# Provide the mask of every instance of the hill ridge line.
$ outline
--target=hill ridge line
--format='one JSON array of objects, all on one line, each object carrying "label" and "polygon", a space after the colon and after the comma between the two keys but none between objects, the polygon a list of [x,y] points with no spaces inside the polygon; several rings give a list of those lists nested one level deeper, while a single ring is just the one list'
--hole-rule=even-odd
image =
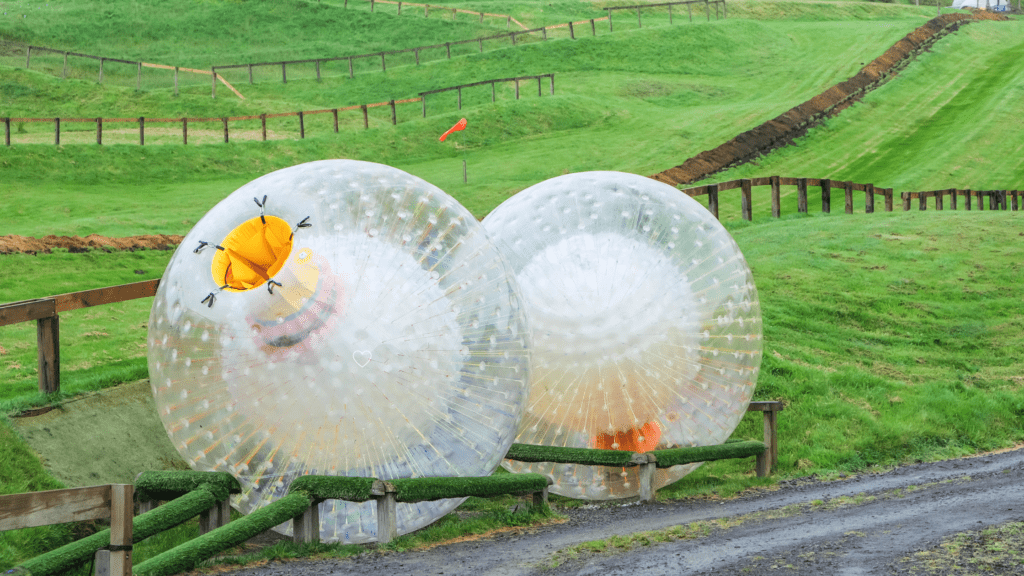
[{"label": "hill ridge line", "polygon": [[980,20],[1009,20],[1004,16],[984,11],[972,11],[968,14],[957,13],[946,14],[933,18],[898,41],[884,53],[865,66],[851,78],[833,86],[807,101],[762,124],[743,133],[713,149],[704,151],[676,166],[650,176],[650,178],[675,186],[691,183],[747,162],[774,149],[786,146],[826,118],[837,114],[871,91],[885,83],[909,63],[912,58],[949,33],[958,30],[960,25]]}]

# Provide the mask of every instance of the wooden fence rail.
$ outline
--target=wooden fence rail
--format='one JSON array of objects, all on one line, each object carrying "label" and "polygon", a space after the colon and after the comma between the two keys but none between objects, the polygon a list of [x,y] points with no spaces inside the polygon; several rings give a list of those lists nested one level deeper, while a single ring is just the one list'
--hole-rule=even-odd
[{"label": "wooden fence rail", "polygon": [[111,519],[110,547],[96,552],[94,573],[98,576],[132,576],[133,510],[133,486],[129,484],[113,484],[78,488],[44,491],[0,496],[0,531],[11,530],[86,520]]},{"label": "wooden fence rail", "polygon": [[[132,123],[138,125],[139,145],[145,145],[145,128],[147,124],[181,123],[182,143],[187,146],[189,125],[199,123],[214,123],[222,125],[224,143],[230,142],[229,124],[232,122],[261,120],[261,136],[263,141],[267,140],[267,119],[290,117],[297,117],[300,139],[306,138],[305,118],[312,115],[333,114],[333,132],[339,133],[339,112],[361,111],[364,130],[369,128],[369,109],[380,107],[390,107],[390,123],[395,126],[398,120],[397,105],[423,101],[423,117],[426,117],[426,104],[425,95],[455,90],[459,91],[458,108],[462,108],[461,89],[466,87],[505,82],[514,82],[516,86],[516,99],[520,98],[519,87],[520,81],[537,79],[539,97],[541,93],[541,80],[548,77],[550,84],[550,93],[554,95],[554,74],[539,75],[489,80],[423,92],[417,97],[326,109],[232,117],[210,118],[24,118],[13,117],[0,118],[4,128],[4,144],[11,147],[11,123],[52,123],[54,127],[54,145],[61,145],[61,124],[72,123],[94,123],[96,127],[96,144],[103,144],[103,124],[118,123]],[[492,89],[492,102],[496,99]]]},{"label": "wooden fence rail", "polygon": [[[865,192],[865,213],[875,213],[875,199],[880,196],[884,204],[884,210],[891,213],[894,209],[894,192],[892,188],[881,188],[869,183],[864,184],[827,179],[770,176],[757,178],[733,180],[719,183],[680,189],[690,197],[707,196],[708,208],[718,219],[720,202],[720,192],[736,189],[740,190],[740,210],[742,219],[752,221],[752,188],[758,186],[771,186],[771,216],[777,218],[781,216],[781,186],[795,186],[797,190],[797,212],[807,214],[809,188],[819,188],[821,197],[821,212],[830,214],[833,194],[843,194],[844,200],[843,205],[845,214],[853,214],[854,192]],[[1006,210],[1019,211],[1020,199],[1024,194],[1023,190],[986,190],[945,189],[932,191],[912,192],[900,192],[899,197],[904,211],[911,210],[912,199],[918,199],[919,210],[925,210],[927,198],[934,198],[935,209],[942,210],[945,205],[943,198],[949,196],[951,209],[958,209],[957,197],[964,196],[963,209],[971,210],[971,199],[976,198],[976,209],[983,210],[983,198],[988,198],[989,210]]]},{"label": "wooden fence rail", "polygon": [[[692,5],[701,4],[705,5],[707,21],[710,21],[710,6],[714,3],[715,9],[716,19],[727,18],[727,9],[725,0],[686,0],[681,1],[609,7],[604,8],[608,12],[609,27],[611,32],[613,29],[612,12],[618,10],[623,10],[636,11],[638,27],[642,28],[642,15],[641,10],[646,9],[668,7],[669,23],[673,24],[673,17],[672,6],[686,5],[690,23],[693,21],[692,10]],[[722,14],[719,16],[719,4],[721,4]]]},{"label": "wooden fence rail", "polygon": [[[458,13],[473,15],[479,17],[479,23],[483,23],[485,17],[497,18],[506,22],[506,28],[513,22],[525,29],[527,27],[508,14],[500,14],[480,12],[459,8],[393,0],[362,0],[369,3],[371,12],[375,11],[375,5],[380,4],[397,5],[397,14],[401,16],[403,4],[407,7],[424,8],[423,17],[428,18],[431,10],[438,12],[445,13],[450,12],[454,22]],[[347,9],[349,0],[345,0],[343,7]]]},{"label": "wooden fence rail", "polygon": [[[179,73],[184,73],[200,75],[211,75],[209,71],[177,66],[172,66],[82,53],[33,45],[13,44],[14,49],[25,49],[25,69],[31,69],[32,58],[33,54],[55,54],[63,57],[63,64],[60,78],[67,78],[70,69],[74,67],[70,60],[71,57],[98,61],[97,83],[104,84],[104,68],[107,63],[116,63],[133,67],[135,71],[135,90],[142,90],[143,68],[159,69],[173,71],[173,83],[174,93],[177,97],[179,90]],[[244,99],[240,92],[222,77],[214,79],[215,84],[218,80],[237,95],[240,99]]]},{"label": "wooden fence rail", "polygon": [[520,82],[527,80],[537,80],[538,97],[542,96],[542,80],[546,78],[550,81],[550,95],[555,95],[554,82],[554,74],[542,74],[544,75],[524,76],[489,80],[432,90],[424,92],[420,92],[419,96],[423,103],[423,118],[427,116],[426,96],[455,90],[458,91],[458,109],[462,110],[462,89],[467,88],[485,85],[491,85],[491,101],[496,102],[496,94],[495,85],[498,83],[513,82],[515,86],[515,98],[520,100]]}]

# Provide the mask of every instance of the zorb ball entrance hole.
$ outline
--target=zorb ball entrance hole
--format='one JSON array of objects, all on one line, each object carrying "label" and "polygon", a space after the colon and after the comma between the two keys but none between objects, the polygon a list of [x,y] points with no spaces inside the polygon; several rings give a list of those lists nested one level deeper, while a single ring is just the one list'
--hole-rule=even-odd
[{"label": "zorb ball entrance hole", "polygon": [[[240,480],[244,492],[231,503],[245,514],[284,495],[294,477],[311,474],[387,479],[433,476],[486,476],[493,472],[512,443],[524,407],[529,376],[529,330],[515,282],[502,257],[470,213],[441,190],[400,170],[366,162],[336,160],[303,164],[266,175],[233,192],[201,219],[176,250],[160,283],[149,322],[149,370],[158,412],[174,446],[194,469],[230,472]],[[321,539],[356,543],[376,540],[375,504],[328,500],[320,505]],[[463,498],[397,505],[399,533],[423,527],[458,506]]]},{"label": "zorb ball entrance hole", "polygon": [[[641,176],[611,172],[591,172],[562,176],[537,184],[508,199],[484,219],[485,228],[508,258],[519,283],[533,332],[533,368],[529,399],[517,441],[525,444],[644,452],[657,449],[720,444],[728,438],[744,414],[756,384],[761,357],[761,325],[759,303],[750,271],[732,237],[703,206],[669,186]],[[506,461],[502,464],[512,472],[538,472],[554,478],[553,492],[574,498],[607,499],[635,496],[639,491],[636,469]],[[654,488],[665,486],[696,468],[696,464],[657,470]]]}]

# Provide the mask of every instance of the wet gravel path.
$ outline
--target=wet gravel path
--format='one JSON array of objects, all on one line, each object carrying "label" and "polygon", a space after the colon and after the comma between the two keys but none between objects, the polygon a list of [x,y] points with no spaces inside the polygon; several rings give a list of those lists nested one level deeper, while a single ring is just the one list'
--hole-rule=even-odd
[{"label": "wet gravel path", "polygon": [[[228,572],[240,576],[318,576],[347,574],[544,575],[627,574],[758,574],[774,572],[789,574],[911,574],[915,566],[900,560],[936,545],[944,538],[960,532],[1024,520],[1024,448],[1005,453],[903,467],[884,474],[865,475],[829,482],[802,479],[782,483],[780,490],[755,494],[726,502],[705,500],[567,510],[568,523],[500,534],[485,539],[446,545],[423,551],[364,555],[353,559],[278,563]],[[753,513],[771,514],[780,518],[753,517],[733,528],[714,530],[704,538],[658,543],[611,553],[588,553],[572,556],[554,553],[587,541]]]}]

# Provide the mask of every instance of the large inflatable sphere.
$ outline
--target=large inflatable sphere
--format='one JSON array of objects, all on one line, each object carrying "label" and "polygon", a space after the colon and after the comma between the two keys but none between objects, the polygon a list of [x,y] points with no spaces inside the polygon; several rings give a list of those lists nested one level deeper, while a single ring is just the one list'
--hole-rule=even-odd
[{"label": "large inflatable sphere", "polygon": [[[484,219],[484,227],[507,257],[518,280],[533,334],[533,371],[527,408],[516,442],[553,446],[646,452],[657,449],[720,444],[728,438],[745,412],[755,386],[761,359],[762,341],[760,308],[751,272],[732,237],[703,206],[671,187],[644,177],[616,172],[587,172],[556,177],[515,194]],[[623,498],[638,494],[637,468],[615,468],[507,461],[502,465],[513,472],[538,472],[553,477],[555,493],[585,499]],[[658,470],[654,487],[668,485],[696,468],[697,464]]]},{"label": "large inflatable sphere", "polygon": [[[160,418],[179,453],[196,470],[225,471],[237,476],[245,491],[232,502],[244,514],[284,495],[292,479],[305,474],[366,477],[382,479],[431,476],[483,476],[494,472],[511,443],[523,410],[529,375],[529,331],[513,277],[476,218],[443,191],[398,169],[365,162],[332,159],[279,170],[246,184],[214,207],[192,229],[175,252],[160,283],[149,321],[149,371]],[[361,543],[376,540],[375,504],[328,500],[320,505],[322,540]],[[460,499],[397,505],[399,532],[409,532],[430,523],[460,504]]]}]

